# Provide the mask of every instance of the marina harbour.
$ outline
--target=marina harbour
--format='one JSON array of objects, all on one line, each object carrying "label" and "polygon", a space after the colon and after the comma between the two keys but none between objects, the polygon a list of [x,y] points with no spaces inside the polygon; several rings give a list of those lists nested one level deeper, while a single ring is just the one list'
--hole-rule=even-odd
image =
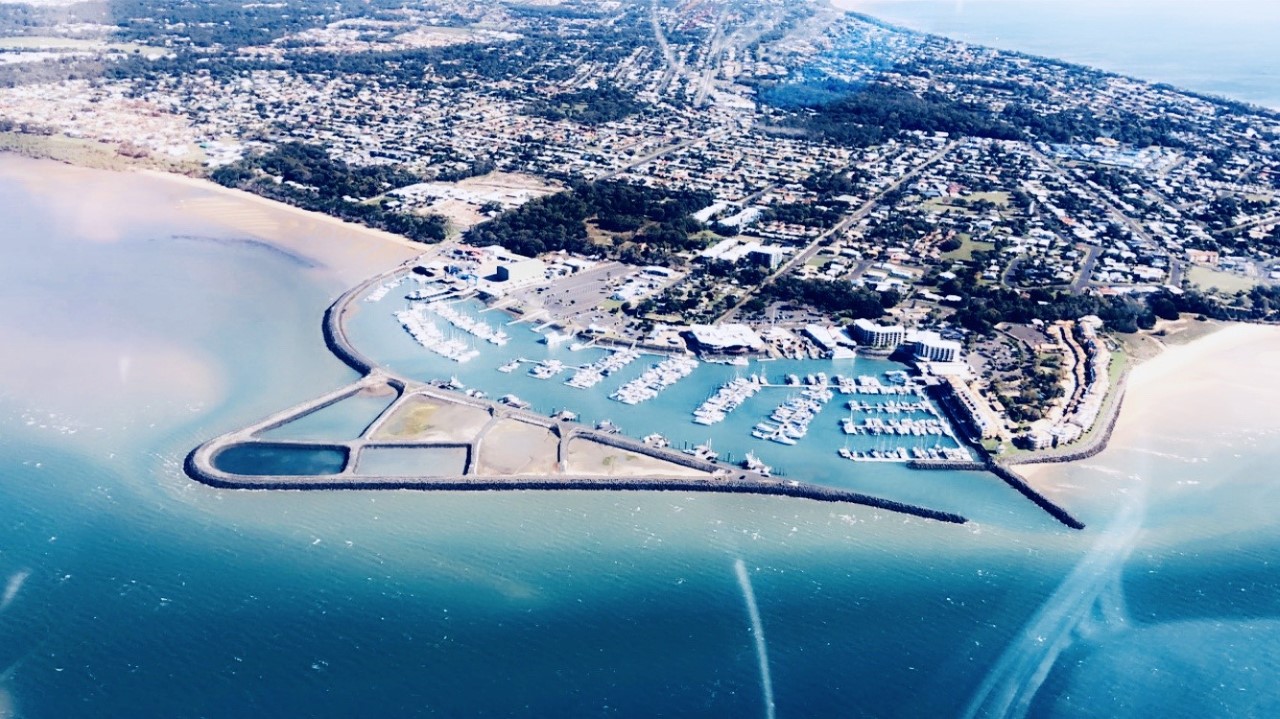
[{"label": "marina harbour", "polygon": [[905,466],[909,460],[972,460],[937,406],[902,364],[881,359],[736,359],[720,362],[578,340],[536,321],[527,321],[473,299],[451,299],[446,287],[407,273],[380,286],[352,305],[346,328],[351,341],[372,359],[399,375],[551,416],[559,416],[663,446],[805,482],[880,494],[896,500],[931,503],[930,485],[942,479],[981,473],[915,471]]}]

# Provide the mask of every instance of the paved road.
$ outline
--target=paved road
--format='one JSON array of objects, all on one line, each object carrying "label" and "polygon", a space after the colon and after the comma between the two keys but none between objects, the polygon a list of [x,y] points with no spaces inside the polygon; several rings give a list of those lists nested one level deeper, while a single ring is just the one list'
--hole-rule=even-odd
[{"label": "paved road", "polygon": [[1078,181],[1055,160],[1045,155],[1033,147],[1029,151],[1052,169],[1067,183],[1082,190],[1099,206],[1105,209],[1108,215],[1119,224],[1128,227],[1133,234],[1151,244],[1158,244],[1146,231],[1138,221],[1125,214],[1109,201],[1084,184]]},{"label": "paved road", "polygon": [[1280,222],[1280,213],[1274,213],[1249,221],[1222,231],[1222,235],[1233,235],[1256,227]]},{"label": "paved road", "polygon": [[683,67],[677,60],[662,29],[658,14],[658,5],[656,1],[651,5],[650,20],[656,41],[663,56],[666,71],[659,85],[660,90],[665,92],[666,88],[674,77],[683,76]]},{"label": "paved road", "polygon": [[944,157],[948,153],[958,144],[958,140],[953,140],[901,177],[891,185],[865,202],[839,223],[818,236],[800,252],[784,263],[758,286],[745,292],[735,305],[716,318],[715,322],[721,322],[732,316],[740,307],[764,287],[772,283],[796,267],[808,262],[819,250],[824,240],[843,232],[866,217],[884,196],[896,190]]},{"label": "paved road", "polygon": [[687,139],[672,145],[662,148],[640,158],[629,164],[600,176],[596,181],[604,181],[609,180],[636,167],[676,151],[706,142],[710,136]]},{"label": "paved road", "polygon": [[1072,284],[1070,290],[1072,294],[1077,295],[1083,294],[1090,282],[1096,264],[1103,250],[1103,247],[1090,245],[1087,250],[1087,255],[1082,265],[1082,269],[1076,279]]},{"label": "paved road", "polygon": [[723,4],[718,12],[715,21],[715,26],[708,42],[707,51],[703,58],[703,66],[697,93],[694,100],[694,108],[703,107],[720,65],[720,57],[723,51],[723,28],[728,6]]}]

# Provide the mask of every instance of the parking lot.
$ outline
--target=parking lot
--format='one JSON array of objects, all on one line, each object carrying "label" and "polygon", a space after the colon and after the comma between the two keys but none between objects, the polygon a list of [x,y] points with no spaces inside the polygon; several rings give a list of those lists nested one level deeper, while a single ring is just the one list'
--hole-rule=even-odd
[{"label": "parking lot", "polygon": [[[617,290],[642,271],[640,268],[615,262],[608,262],[579,273],[562,278],[548,285],[520,290],[509,295],[526,306],[526,316],[532,316],[542,309],[547,313],[537,321],[559,321],[583,329],[592,324],[620,329],[626,318],[602,308]],[[655,278],[662,288],[680,278]]]}]

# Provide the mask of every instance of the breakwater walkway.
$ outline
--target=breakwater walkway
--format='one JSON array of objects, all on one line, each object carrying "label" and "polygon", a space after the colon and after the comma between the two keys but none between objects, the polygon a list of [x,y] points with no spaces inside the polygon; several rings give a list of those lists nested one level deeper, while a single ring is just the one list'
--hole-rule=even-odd
[{"label": "breakwater walkway", "polygon": [[[404,489],[454,491],[535,490],[595,490],[713,492],[791,497],[817,501],[851,503],[948,523],[964,524],[968,519],[959,515],[843,489],[765,476],[669,449],[652,447],[633,439],[421,383],[382,368],[356,348],[347,335],[346,324],[356,300],[396,276],[411,271],[408,263],[376,275],[341,294],[324,312],[322,330],[325,344],[338,358],[362,375],[358,381],[274,414],[248,426],[216,437],[190,451],[183,466],[193,479],[214,487],[251,490],[338,490]],[[395,399],[353,440],[337,441],[272,440],[261,435],[362,393],[391,394]],[[256,445],[262,449],[339,452],[344,458],[340,471],[319,475],[248,475],[220,469],[217,458],[225,450]],[[390,436],[382,431],[399,412],[411,412],[413,402],[428,404],[436,410],[482,413],[483,421],[471,434],[431,440]],[[361,472],[361,461],[368,451],[390,450],[451,450],[463,453],[462,469],[443,476],[400,476]],[[524,461],[554,468],[527,474],[494,472],[494,461],[485,461],[485,454],[506,452],[505,460],[524,451],[510,436],[499,433],[513,430],[551,438],[552,449],[531,450]],[[616,476],[606,471],[572,470],[574,452],[580,457],[612,452],[645,459],[654,469],[643,476]],[[536,450],[548,454],[539,464]],[[578,466],[592,466],[579,460]]]}]

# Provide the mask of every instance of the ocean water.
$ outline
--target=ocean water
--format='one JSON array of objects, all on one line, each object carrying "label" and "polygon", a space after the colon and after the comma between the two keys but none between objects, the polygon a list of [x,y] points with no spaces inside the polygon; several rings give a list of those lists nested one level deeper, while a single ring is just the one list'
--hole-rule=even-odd
[{"label": "ocean water", "polygon": [[835,0],[836,6],[865,14],[905,27],[983,45],[1059,59],[1280,110],[1280,48],[1273,39],[1280,26],[1280,4],[1263,0]]},{"label": "ocean water", "polygon": [[[1091,528],[1079,534],[1060,527],[998,483],[957,475],[953,501],[995,507],[960,527],[863,508],[778,498],[652,493],[239,492],[210,489],[183,476],[180,461],[193,445],[352,380],[351,373],[324,351],[319,326],[322,310],[346,284],[325,265],[322,237],[313,256],[274,252],[244,232],[186,216],[162,182],[0,157],[0,203],[7,220],[0,248],[0,463],[0,717],[478,716],[767,717],[1105,715],[1158,711],[1164,716],[1274,715],[1275,628],[1280,586],[1272,566],[1280,530],[1265,510],[1271,489],[1259,471],[1279,459],[1267,425],[1246,445],[1235,435],[1204,437],[1180,427],[1152,434],[1108,463],[1076,469],[1061,491]],[[79,193],[44,192],[74,181]],[[1183,694],[1166,691],[1170,674]]]}]

